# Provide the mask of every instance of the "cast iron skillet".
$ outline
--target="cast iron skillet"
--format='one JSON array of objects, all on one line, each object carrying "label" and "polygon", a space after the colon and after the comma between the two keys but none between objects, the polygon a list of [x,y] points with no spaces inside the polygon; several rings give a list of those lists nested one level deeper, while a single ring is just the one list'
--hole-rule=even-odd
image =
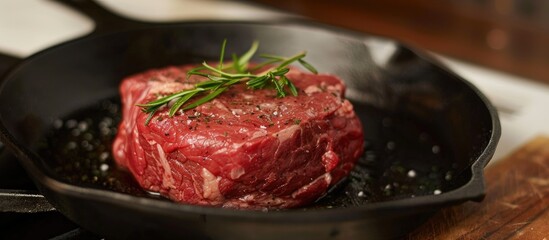
[{"label": "cast iron skillet", "polygon": [[[88,36],[47,49],[24,60],[4,76],[0,90],[0,124],[1,138],[19,159],[42,193],[55,208],[83,227],[101,235],[114,238],[255,239],[354,239],[395,238],[409,232],[440,208],[470,200],[480,200],[484,197],[483,169],[494,153],[500,134],[499,121],[495,110],[488,101],[474,86],[435,62],[420,51],[408,48],[392,40],[304,21],[258,23],[244,22],[193,22],[162,24],[150,24],[118,18],[89,1],[69,1],[68,4],[92,16],[97,24],[96,31]],[[352,101],[364,127],[367,151],[354,175],[322,200],[306,208],[267,212],[224,209],[176,204],[162,199],[105,188],[100,185],[81,184],[68,179],[57,171],[59,162],[40,150],[56,119],[63,119],[79,110],[118,96],[118,84],[123,77],[151,68],[198,62],[217,57],[220,42],[226,37],[229,43],[228,52],[243,52],[255,38],[261,42],[260,52],[288,55],[300,50],[308,50],[308,60],[322,72],[335,74],[344,79],[348,87],[347,97]],[[434,193],[427,185],[417,185],[419,192],[402,187],[409,179],[420,177],[437,179]],[[379,197],[370,201],[368,193]],[[369,179],[366,183],[358,181],[361,177]],[[440,178],[445,173],[452,176]]]}]

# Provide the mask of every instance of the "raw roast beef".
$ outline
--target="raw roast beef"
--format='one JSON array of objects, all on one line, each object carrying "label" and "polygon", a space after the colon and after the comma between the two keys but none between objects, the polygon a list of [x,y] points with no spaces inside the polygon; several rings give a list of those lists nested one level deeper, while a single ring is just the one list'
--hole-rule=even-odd
[{"label": "raw roast beef", "polygon": [[193,88],[194,83],[206,80],[199,76],[186,77],[186,72],[194,66],[182,66],[150,71],[123,79],[120,89],[123,105],[123,117],[113,149],[117,163],[131,172],[139,184],[146,190],[156,192],[177,202],[192,204],[255,209],[296,207],[312,202],[325,194],[329,188],[348,175],[363,150],[363,134],[361,124],[349,102],[343,98],[345,85],[335,76],[307,74],[293,68],[286,76],[298,87],[299,95],[277,98],[275,89],[250,90],[243,84],[234,85],[215,99],[194,109],[179,112],[173,117],[168,117],[168,106],[156,113],[148,125],[144,124],[148,116],[136,104],[149,102],[161,96],[185,89]]}]

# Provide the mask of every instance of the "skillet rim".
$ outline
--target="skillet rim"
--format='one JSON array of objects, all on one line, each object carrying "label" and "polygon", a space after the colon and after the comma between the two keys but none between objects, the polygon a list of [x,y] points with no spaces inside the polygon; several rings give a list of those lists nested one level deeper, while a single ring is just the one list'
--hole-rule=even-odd
[{"label": "skillet rim", "polygon": [[417,57],[450,75],[454,77],[453,81],[461,82],[479,98],[490,115],[492,126],[488,143],[484,149],[466,170],[471,171],[471,180],[457,188],[439,195],[427,195],[410,198],[370,203],[361,206],[327,209],[309,209],[305,211],[298,209],[265,212],[252,210],[239,210],[204,206],[188,205],[165,201],[134,196],[127,194],[106,190],[83,187],[66,183],[49,176],[37,167],[33,161],[42,161],[38,155],[14,139],[5,127],[0,114],[0,137],[7,147],[12,150],[36,182],[54,192],[65,195],[120,205],[142,211],[160,211],[170,215],[187,214],[196,214],[219,217],[227,217],[245,219],[279,221],[305,221],[310,223],[319,222],[328,222],[354,219],[358,217],[365,218],[371,217],[370,213],[407,211],[421,212],[426,208],[436,210],[441,207],[459,203],[469,200],[481,200],[484,196],[484,184],[483,169],[491,159],[494,153],[501,134],[500,122],[495,108],[481,91],[472,84],[452,71],[439,61],[421,50],[409,46],[397,40],[383,36],[358,32],[351,30],[300,19],[286,19],[286,20],[252,21],[197,21],[166,23],[154,23],[144,26],[99,34],[90,33],[72,40],[50,47],[32,55],[20,62],[3,75],[0,87],[0,94],[2,93],[7,81],[17,75],[24,67],[35,59],[69,45],[96,38],[136,31],[141,31],[153,28],[171,28],[183,25],[218,24],[231,25],[264,25],[280,27],[303,27],[335,33],[351,38],[359,38],[375,37],[393,41],[414,53]]}]

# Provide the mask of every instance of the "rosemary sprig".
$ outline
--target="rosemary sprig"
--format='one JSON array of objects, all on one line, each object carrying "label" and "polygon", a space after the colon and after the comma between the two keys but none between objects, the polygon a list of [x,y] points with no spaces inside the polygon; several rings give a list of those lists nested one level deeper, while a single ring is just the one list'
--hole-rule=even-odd
[{"label": "rosemary sprig", "polygon": [[[237,84],[245,83],[249,89],[262,89],[268,87],[273,87],[277,92],[277,97],[283,97],[287,96],[286,89],[287,87],[293,96],[297,96],[298,92],[296,87],[286,75],[291,70],[287,67],[294,62],[298,62],[305,68],[313,73],[317,74],[317,70],[310,64],[304,60],[307,52],[302,52],[290,57],[286,57],[263,54],[259,56],[267,60],[250,68],[250,61],[255,54],[259,46],[258,42],[254,41],[249,50],[240,56],[232,54],[232,64],[224,64],[226,42],[226,38],[222,44],[219,63],[216,68],[204,62],[200,66],[192,69],[187,72],[187,78],[193,75],[201,76],[208,78],[208,80],[195,84],[195,88],[181,91],[144,104],[137,104],[137,106],[142,108],[142,111],[149,114],[144,124],[147,125],[157,111],[167,104],[170,108],[168,116],[173,117],[179,109],[186,110],[194,108],[215,98],[226,90],[231,86]],[[253,73],[264,68],[275,64],[279,65],[270,68],[258,74]]]}]

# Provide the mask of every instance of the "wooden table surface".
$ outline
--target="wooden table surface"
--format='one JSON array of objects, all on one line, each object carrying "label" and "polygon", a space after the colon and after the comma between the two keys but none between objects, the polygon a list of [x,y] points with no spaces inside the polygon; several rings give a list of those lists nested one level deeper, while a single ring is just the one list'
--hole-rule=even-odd
[{"label": "wooden table surface", "polygon": [[486,187],[486,197],[481,203],[469,202],[456,206],[444,209],[435,215],[426,223],[409,235],[407,239],[526,239],[549,240],[549,137],[539,137],[526,144],[509,156],[496,162],[485,169]]}]

